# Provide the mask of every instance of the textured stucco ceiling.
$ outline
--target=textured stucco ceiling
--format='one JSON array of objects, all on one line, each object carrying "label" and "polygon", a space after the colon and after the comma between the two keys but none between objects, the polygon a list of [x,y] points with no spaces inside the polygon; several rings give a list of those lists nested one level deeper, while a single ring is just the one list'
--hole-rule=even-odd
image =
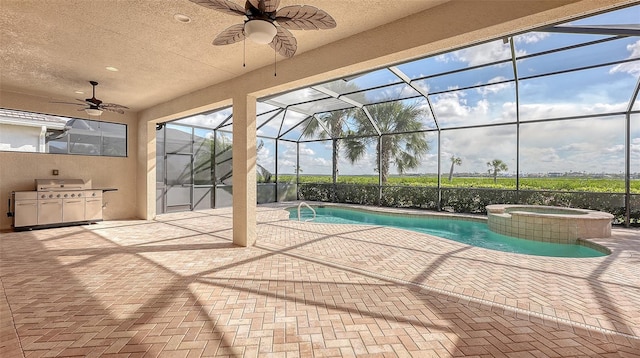
[{"label": "textured stucco ceiling", "polygon": [[[264,66],[273,66],[274,53],[269,46],[246,42],[246,67],[243,67],[243,43],[218,47],[211,44],[214,37],[225,28],[242,21],[241,17],[226,15],[194,4],[187,0],[50,0],[46,1],[24,0],[1,0],[0,6],[0,88],[5,91],[41,96],[53,100],[68,100],[91,97],[90,80],[99,81],[95,96],[104,101],[121,104],[137,111],[217,83],[222,82]],[[282,0],[280,6],[303,4],[313,5],[326,11],[334,17],[338,25],[335,29],[318,31],[292,31],[298,41],[297,55],[447,2],[449,0]],[[174,14],[185,14],[193,20],[189,23],[181,23],[174,19]],[[105,66],[117,67],[119,72],[106,71]],[[279,55],[277,61],[287,61]],[[85,94],[75,94],[79,89]]]}]

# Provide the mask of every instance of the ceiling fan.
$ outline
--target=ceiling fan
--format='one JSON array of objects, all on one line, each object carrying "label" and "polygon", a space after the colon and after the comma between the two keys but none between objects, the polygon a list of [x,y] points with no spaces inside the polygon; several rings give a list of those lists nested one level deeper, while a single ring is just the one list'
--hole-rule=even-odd
[{"label": "ceiling fan", "polygon": [[336,27],[336,22],[328,13],[313,6],[301,5],[286,6],[278,10],[280,0],[247,0],[244,7],[229,0],[189,0],[193,3],[228,14],[247,17],[244,23],[231,26],[220,33],[213,41],[213,45],[226,45],[235,43],[248,38],[259,44],[268,44],[281,55],[288,58],[292,57],[297,49],[297,41],[289,30],[309,30],[330,29]]},{"label": "ceiling fan", "polygon": [[95,81],[88,81],[92,86],[93,90],[92,94],[92,98],[84,99],[76,99],[83,103],[67,102],[62,102],[54,101],[50,103],[58,103],[75,105],[82,106],[89,106],[78,110],[80,111],[84,110],[88,114],[92,116],[100,116],[104,110],[105,111],[115,112],[120,114],[124,114],[124,109],[129,109],[128,107],[117,104],[111,103],[104,103],[100,100],[95,97],[95,88],[99,83]]}]

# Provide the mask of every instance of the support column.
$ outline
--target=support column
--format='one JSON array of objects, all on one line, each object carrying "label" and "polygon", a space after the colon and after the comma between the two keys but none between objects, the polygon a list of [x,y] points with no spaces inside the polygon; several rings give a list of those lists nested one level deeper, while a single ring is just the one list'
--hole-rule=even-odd
[{"label": "support column", "polygon": [[256,168],[256,97],[240,95],[233,98],[233,142],[232,153],[233,177],[232,181],[233,187],[233,243],[240,246],[253,246],[256,241],[256,207],[257,203]]},{"label": "support column", "polygon": [[151,220],[155,218],[156,214],[156,132],[156,124],[144,121],[140,121],[136,129],[137,135],[137,175],[136,186],[138,189],[136,197],[137,216],[142,219]]}]

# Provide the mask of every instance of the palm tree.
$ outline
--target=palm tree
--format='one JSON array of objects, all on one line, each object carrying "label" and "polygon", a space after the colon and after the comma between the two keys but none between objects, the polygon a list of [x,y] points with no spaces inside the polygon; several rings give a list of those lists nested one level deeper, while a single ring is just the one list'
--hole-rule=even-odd
[{"label": "palm tree", "polygon": [[408,169],[413,169],[418,167],[423,154],[427,152],[429,147],[425,132],[416,132],[424,129],[420,118],[424,111],[415,105],[406,105],[401,102],[388,102],[370,106],[367,108],[371,116],[381,133],[401,133],[393,135],[384,136],[380,142],[378,136],[368,117],[364,111],[359,111],[355,113],[356,129],[348,135],[372,135],[367,137],[353,138],[347,138],[346,143],[347,157],[351,163],[355,163],[365,155],[368,144],[376,142],[376,154],[380,161],[375,163],[376,171],[381,174],[382,185],[387,182],[390,166],[393,161],[399,173],[403,173]]},{"label": "palm tree", "polygon": [[506,163],[499,159],[495,159],[491,161],[486,163],[489,168],[488,172],[493,175],[494,180],[494,184],[497,183],[497,176],[499,172],[508,170]]},{"label": "palm tree", "polygon": [[[337,181],[339,173],[338,164],[340,148],[340,139],[345,134],[343,128],[346,121],[355,112],[355,108],[348,108],[329,112],[319,116],[319,118],[312,118],[305,123],[302,130],[304,138],[319,138],[321,139],[332,138],[332,181],[335,185]],[[348,93],[356,91],[359,89],[356,84],[342,81],[337,81],[330,84],[329,89],[338,93]],[[320,122],[320,121],[324,124],[324,129]]]},{"label": "palm tree", "polygon": [[[307,138],[318,138],[323,139],[328,138],[332,138],[332,178],[334,185],[337,181],[339,173],[338,164],[340,148],[340,142],[339,138],[343,136],[343,125],[347,118],[353,113],[354,109],[343,109],[330,112],[323,115],[318,118],[312,118],[306,122],[303,131],[303,136]],[[321,126],[320,121],[324,123],[326,130]]]},{"label": "palm tree", "polygon": [[448,180],[450,183],[452,180],[453,173],[454,169],[455,164],[456,165],[460,166],[462,163],[462,161],[460,157],[455,157],[453,154],[450,159],[451,159],[451,165]]}]

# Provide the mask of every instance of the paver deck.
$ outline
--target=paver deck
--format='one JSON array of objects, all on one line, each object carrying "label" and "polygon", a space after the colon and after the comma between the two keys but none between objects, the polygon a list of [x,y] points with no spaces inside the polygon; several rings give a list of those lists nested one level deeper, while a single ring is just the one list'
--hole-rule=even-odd
[{"label": "paver deck", "polygon": [[593,240],[613,250],[611,255],[595,258],[548,258],[492,251],[418,233],[376,226],[305,223],[290,221],[282,203],[258,207],[258,244],[245,248],[232,245],[231,208],[161,215],[154,221],[110,221],[92,225],[0,234],[0,357],[103,356],[135,357],[144,356],[188,357],[227,356],[312,357],[391,356],[436,357],[466,356],[483,357],[640,357],[640,231],[629,229],[613,229],[613,238]]}]

